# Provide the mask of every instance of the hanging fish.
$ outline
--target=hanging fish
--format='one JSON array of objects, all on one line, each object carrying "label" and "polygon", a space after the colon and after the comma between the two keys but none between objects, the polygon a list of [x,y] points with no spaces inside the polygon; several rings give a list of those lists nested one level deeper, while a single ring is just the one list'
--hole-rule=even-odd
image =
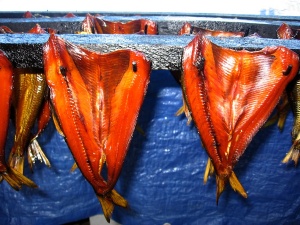
[{"label": "hanging fish", "polygon": [[229,182],[232,188],[246,198],[247,194],[233,171],[235,165],[244,152],[253,137],[269,116],[276,105],[287,84],[294,78],[298,71],[299,67],[299,59],[297,54],[290,50],[284,47],[266,47],[259,51],[252,52],[244,50],[238,51],[221,47],[214,44],[206,37],[200,33],[184,48],[183,59],[183,71],[181,80],[186,101],[191,113],[194,122],[199,132],[203,145],[207,152],[211,160],[216,175],[217,189],[217,202],[227,183]]},{"label": "hanging fish", "polygon": [[[120,174],[139,111],[143,101],[150,75],[150,63],[142,53],[129,50],[121,50],[106,54],[96,53],[74,45],[54,35],[50,35],[48,42],[44,46],[44,63],[47,82],[50,89],[51,103],[67,143],[82,174],[92,186],[101,204],[105,217],[109,221],[115,204],[127,208],[127,201],[113,189]],[[103,166],[107,167],[106,181],[103,177]]]},{"label": "hanging fish", "polygon": [[[14,77],[13,102],[14,109],[16,133],[15,134],[13,146],[9,156],[9,165],[21,173],[23,173],[24,165],[24,156],[28,148],[28,159],[31,169],[36,160],[40,160],[50,167],[50,163],[36,140],[38,136],[44,129],[50,119],[50,110],[47,97],[47,88],[45,76],[42,69],[28,68],[14,69],[15,79]],[[46,33],[38,24],[28,32],[37,34]],[[32,130],[37,119],[39,125],[37,133],[33,135]],[[39,115],[41,110],[42,110],[43,115]]]},{"label": "hanging fish", "polygon": [[0,121],[0,153],[0,172],[1,180],[4,179],[8,182],[10,186],[16,190],[20,189],[22,185],[26,185],[30,187],[37,187],[35,183],[30,180],[14,169],[9,167],[6,163],[5,154],[5,145],[6,141],[9,122],[9,115],[11,99],[13,87],[13,69],[12,65],[5,55],[1,50],[0,53],[0,76],[1,80],[0,85],[0,114],[1,112]]},{"label": "hanging fish", "polygon": [[[294,117],[294,122],[292,130],[292,145],[289,151],[286,155],[282,161],[284,163],[288,163],[291,159],[297,165],[299,160],[300,154],[300,78],[299,73],[292,82],[290,82],[286,89],[285,94],[282,99],[283,99],[282,104],[280,104],[277,115],[278,122],[282,121],[280,126],[283,127],[284,121],[291,107]],[[288,24],[284,23],[277,29],[277,34],[278,38],[283,39],[299,39],[300,35],[299,30],[291,27]]]},{"label": "hanging fish", "polygon": [[280,27],[277,30],[277,37],[280,39],[300,39],[300,34],[299,29],[295,29],[288,25],[289,24],[283,23],[282,23]]},{"label": "hanging fish", "polygon": [[[271,125],[275,123],[277,123],[277,127],[281,130],[283,129],[286,119],[290,110],[290,105],[294,103],[290,103],[291,99],[289,101],[289,95],[291,95],[292,87],[290,87],[294,85],[288,85],[290,86],[289,91],[285,90],[282,95],[281,100],[278,104],[276,108],[276,111],[272,117],[266,122],[264,126],[266,127]],[[277,30],[277,37],[280,39],[299,39],[300,37],[299,31],[296,29],[294,29],[287,24],[286,23],[282,23],[280,27]],[[292,81],[291,83],[295,84],[296,81]],[[284,160],[285,163],[289,160]],[[295,140],[293,137],[293,141]],[[289,93],[286,92],[288,91]],[[288,158],[287,156],[286,159]]]},{"label": "hanging fish", "polygon": [[5,26],[0,26],[0,34],[12,34],[13,32],[9,27]]},{"label": "hanging fish", "polygon": [[131,21],[125,23],[119,22],[109,21],[98,18],[98,17],[87,14],[86,17],[82,23],[82,28],[83,32],[79,32],[79,33],[83,33],[92,34],[92,33],[99,34],[139,34],[154,35],[158,34],[158,29],[157,24],[153,21],[145,19],[139,19]]},{"label": "hanging fish", "polygon": [[[190,34],[194,34],[201,33],[201,35],[209,36],[224,37],[242,37],[246,34],[243,32],[230,32],[219,30],[211,30],[193,26],[189,23],[185,23],[182,27],[178,33],[178,35]],[[190,124],[192,120],[188,107],[186,105],[184,97],[183,99],[183,106],[176,112],[176,116],[180,116],[183,112],[187,118],[188,119],[187,124]],[[179,84],[181,83],[180,78],[181,80],[181,71],[177,71],[173,70],[175,71],[171,71],[171,73],[175,79]]]}]

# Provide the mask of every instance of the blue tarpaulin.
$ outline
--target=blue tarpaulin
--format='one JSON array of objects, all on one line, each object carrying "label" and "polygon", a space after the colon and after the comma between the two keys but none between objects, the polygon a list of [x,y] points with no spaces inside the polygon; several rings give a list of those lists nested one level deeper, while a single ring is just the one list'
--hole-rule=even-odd
[{"label": "blue tarpaulin", "polygon": [[[291,146],[291,133],[293,117],[290,112],[282,132],[274,125],[260,130],[254,138],[234,170],[238,178],[248,193],[249,198],[245,199],[235,192],[228,185],[216,205],[216,187],[215,178],[211,177],[204,186],[203,181],[203,175],[208,157],[201,144],[200,138],[194,125],[186,125],[187,121],[184,115],[176,117],[175,113],[182,104],[182,93],[179,86],[168,71],[153,71],[145,100],[139,115],[138,123],[145,133],[134,132],[130,147],[116,189],[129,203],[129,209],[116,207],[113,214],[113,219],[122,224],[144,224],[148,225],[169,223],[173,225],[200,224],[300,224],[300,168],[290,164],[282,164],[281,161]],[[31,179],[39,186],[36,190],[24,186],[19,192],[15,191],[4,181],[0,184],[0,224],[61,224],[89,217],[103,212],[92,188],[82,175],[78,169],[74,172],[70,172],[74,160],[63,138],[56,131],[52,122],[39,138],[39,142],[52,164],[51,169],[37,162],[32,173],[26,164],[25,175]],[[13,134],[13,128],[10,128],[7,150],[12,146]]]}]

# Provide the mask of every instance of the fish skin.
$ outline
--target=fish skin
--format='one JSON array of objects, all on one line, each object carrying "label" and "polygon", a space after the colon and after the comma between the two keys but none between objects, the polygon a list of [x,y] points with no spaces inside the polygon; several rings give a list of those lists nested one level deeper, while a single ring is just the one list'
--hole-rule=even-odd
[{"label": "fish skin", "polygon": [[[194,35],[198,33],[200,33],[200,35],[208,36],[221,37],[244,37],[245,33],[243,32],[234,32],[218,30],[211,30],[193,26],[189,23],[188,22],[183,25],[181,29],[179,30],[178,35],[192,34]],[[192,119],[191,115],[188,108],[185,103],[184,94],[183,95],[183,106],[177,111],[175,115],[178,116],[184,113],[187,119],[187,124],[189,125],[191,123]],[[182,71],[176,70],[178,71],[173,70],[175,71],[171,71],[171,73],[176,81],[181,85],[181,75]]]},{"label": "fish skin", "polygon": [[[300,75],[298,71],[298,75],[294,79],[294,80],[290,82],[286,89],[286,93],[283,97],[283,103],[281,104],[281,108],[279,108],[278,113],[279,117],[282,114],[286,116],[291,107],[294,118],[294,122],[291,134],[292,138],[292,145],[289,150],[285,157],[283,158],[282,163],[287,163],[292,160],[297,166],[299,160],[300,154]],[[299,29],[295,29],[283,22],[277,30],[277,37],[280,39],[300,39]],[[282,124],[283,125],[285,120],[284,120]]]},{"label": "fish skin", "polygon": [[29,179],[24,176],[20,173],[7,165],[5,159],[5,146],[7,135],[9,123],[9,119],[11,100],[12,96],[13,84],[13,68],[11,63],[2,51],[0,51],[0,75],[1,79],[0,86],[0,114],[1,112],[0,121],[0,125],[1,123],[0,130],[0,173],[1,177],[7,181],[11,187],[17,190],[21,189],[22,185],[26,185],[30,187],[37,187],[35,183]]},{"label": "fish skin", "polygon": [[[127,50],[121,50],[106,54],[95,53],[67,42],[55,35],[51,35],[44,47],[44,62],[47,80],[50,91],[51,102],[69,147],[79,168],[84,176],[93,187],[101,204],[105,217],[109,220],[115,204],[127,208],[127,201],[113,189],[119,177],[136,122],[137,116],[145,95],[150,75],[150,62],[140,53]],[[107,181],[101,176],[102,167],[106,161],[107,171]],[[129,103],[129,99],[135,99]]]},{"label": "fish skin", "polygon": [[[220,47],[212,43],[204,36],[199,34],[184,48],[183,63],[182,84],[188,106],[191,112],[193,120],[199,132],[203,144],[213,164],[217,178],[217,202],[219,197],[224,189],[225,184],[229,181],[233,189],[239,192],[242,196],[247,197],[246,193],[237,179],[233,171],[234,166],[242,155],[253,137],[266,120],[273,110],[286,86],[295,76],[299,68],[299,58],[297,54],[286,48],[282,47],[267,47],[259,51],[253,52],[243,51],[236,51]],[[291,71],[286,75],[283,73],[288,67],[292,65]]]},{"label": "fish skin", "polygon": [[43,100],[46,87],[46,82],[44,73],[26,72],[26,70],[21,69],[15,70],[14,89],[14,96],[15,102],[14,106],[15,110],[16,132],[14,139],[14,143],[9,157],[9,163],[11,167],[16,169],[21,173],[23,173],[24,165],[24,154],[28,147],[32,136],[31,130],[34,125],[39,113],[39,110]]},{"label": "fish skin", "polygon": [[[46,118],[50,112],[44,111],[45,115],[43,116],[39,115],[40,111],[44,108],[45,101],[49,101],[44,97],[47,93],[47,88],[45,76],[42,70],[31,68],[15,68],[14,71],[15,76],[14,81],[13,100],[13,104],[15,111],[15,122],[16,130],[13,147],[10,153],[8,161],[11,167],[17,170],[21,173],[23,173],[24,165],[24,155],[27,149],[28,151],[28,159],[31,169],[36,158],[43,156],[45,164],[50,166],[48,159],[42,151],[36,139],[48,123],[50,118]],[[37,23],[33,28],[28,31],[28,33],[39,34],[48,33]],[[38,117],[39,128],[33,139],[31,131]],[[33,141],[35,145],[32,145]]]}]

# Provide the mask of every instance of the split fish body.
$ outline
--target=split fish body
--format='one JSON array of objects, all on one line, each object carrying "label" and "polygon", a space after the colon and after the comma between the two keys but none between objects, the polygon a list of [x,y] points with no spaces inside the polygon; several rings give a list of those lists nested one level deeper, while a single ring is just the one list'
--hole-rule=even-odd
[{"label": "split fish body", "polygon": [[5,145],[6,141],[9,122],[9,116],[11,100],[12,96],[13,84],[13,70],[12,66],[10,62],[2,51],[0,53],[0,75],[1,79],[0,86],[0,114],[1,112],[0,121],[0,153],[0,174],[15,190],[19,190],[23,184],[32,187],[37,187],[32,181],[25,177],[20,173],[7,165],[5,159]]},{"label": "split fish body", "polygon": [[280,27],[277,30],[277,37],[280,39],[300,39],[300,34],[299,29],[295,29],[288,25],[289,24],[283,23],[282,23]]},{"label": "split fish body", "polygon": [[[292,130],[292,143],[293,143],[289,151],[283,160],[284,163],[288,163],[291,159],[297,165],[299,160],[300,154],[300,76],[298,71],[298,74],[292,82],[287,86],[286,91],[285,99],[288,99],[288,101],[285,101],[286,105],[290,105],[294,116],[294,122]],[[278,38],[283,39],[300,39],[300,35],[299,30],[295,29],[294,29],[284,22],[277,30],[277,34]],[[286,115],[288,111],[286,110]]]},{"label": "split fish body", "polygon": [[[224,37],[244,37],[245,33],[243,32],[234,32],[218,30],[211,30],[193,26],[189,23],[185,23],[182,27],[178,33],[178,35],[191,34],[196,35],[194,34],[200,33],[204,36]],[[183,105],[176,113],[177,116],[182,115],[180,114],[184,113],[188,120],[187,123],[189,125],[192,120],[191,115],[187,106],[186,107],[186,102],[184,98],[184,93],[183,96]],[[181,75],[182,71],[177,70],[179,71],[171,71],[171,73],[176,81],[180,84],[181,84]]]},{"label": "split fish body", "polygon": [[[136,121],[137,116],[143,100],[149,80],[150,70],[150,62],[140,53],[127,50],[121,50],[106,54],[96,53],[67,42],[57,36],[51,35],[44,47],[44,62],[47,81],[50,91],[51,102],[68,145],[81,172],[93,187],[102,206],[105,216],[109,220],[114,204],[126,207],[128,203],[113,189],[119,176]],[[107,181],[101,174],[104,163],[106,163],[107,171]]]},{"label": "split fish body", "polygon": [[182,83],[186,101],[191,112],[193,120],[199,132],[203,144],[211,160],[216,173],[217,189],[217,201],[225,186],[228,181],[234,190],[238,191],[242,196],[247,197],[246,193],[233,171],[235,165],[256,133],[266,120],[276,105],[287,84],[294,78],[299,68],[299,59],[297,54],[290,50],[284,47],[267,47],[259,51],[250,52],[245,50],[237,51],[220,47],[210,42],[205,36],[199,34],[184,48],[183,63]]},{"label": "split fish body", "polygon": [[127,22],[126,23],[111,21],[104,20],[96,17],[89,14],[88,13],[82,24],[82,27],[83,33],[107,34],[141,34],[154,35],[158,34],[158,29],[157,24],[153,21],[145,19],[140,19]]}]

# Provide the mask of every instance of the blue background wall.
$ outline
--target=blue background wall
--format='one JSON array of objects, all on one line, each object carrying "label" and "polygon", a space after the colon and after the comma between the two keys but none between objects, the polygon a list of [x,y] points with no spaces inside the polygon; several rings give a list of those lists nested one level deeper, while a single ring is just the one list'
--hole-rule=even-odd
[{"label": "blue background wall", "polygon": [[[216,204],[216,189],[215,178],[211,177],[205,186],[203,182],[203,175],[207,159],[207,155],[202,147],[197,131],[193,125],[187,126],[185,116],[173,116],[182,104],[181,89],[168,71],[153,71],[147,94],[137,123],[145,130],[145,136],[135,131],[123,169],[122,173],[116,188],[128,201],[130,205],[130,209],[115,208],[113,218],[121,224],[160,224],[169,223],[173,225],[180,224],[241,224],[300,224],[300,168],[295,168],[294,164],[285,165],[280,162],[291,145],[292,114],[290,113],[283,132],[279,131],[275,125],[270,127],[261,129],[255,137],[235,168],[235,172],[248,194],[248,198],[244,199],[236,193],[228,186],[220,198],[218,206]],[[35,167],[32,174],[26,164],[25,174],[39,185],[39,189],[31,189],[24,186],[20,192],[14,191],[5,181],[0,184],[0,224],[60,224],[78,220],[97,214],[102,213],[100,205],[92,189],[82,176],[79,170],[69,173],[74,161],[64,141],[56,132],[52,122],[40,137],[39,141],[52,164],[50,169],[39,163]],[[7,149],[12,146],[13,129],[11,129]]]}]

